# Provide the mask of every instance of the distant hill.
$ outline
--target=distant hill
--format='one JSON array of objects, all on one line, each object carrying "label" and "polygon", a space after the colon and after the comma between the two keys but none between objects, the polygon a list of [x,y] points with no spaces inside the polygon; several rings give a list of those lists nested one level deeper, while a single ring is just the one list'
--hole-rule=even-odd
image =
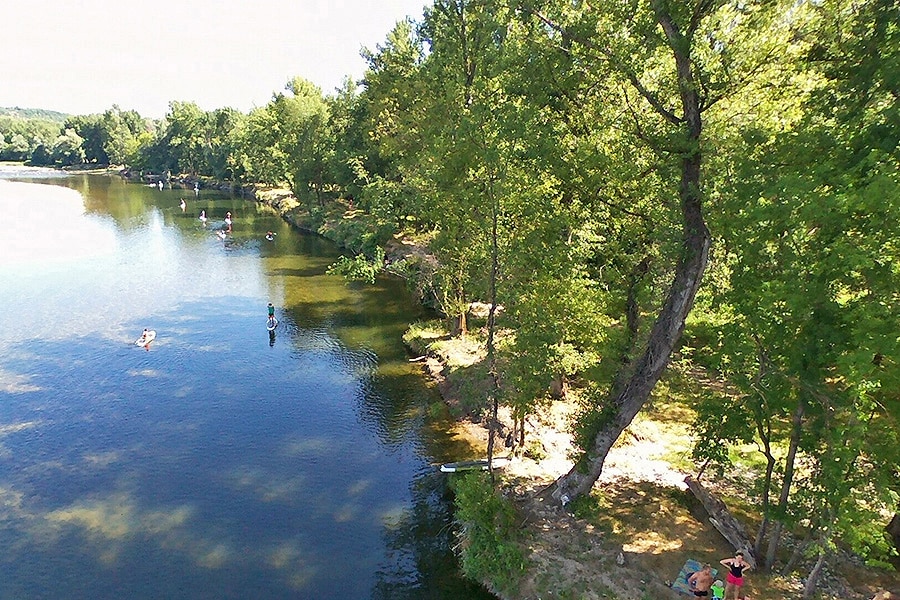
[{"label": "distant hill", "polygon": [[0,116],[8,116],[16,118],[48,120],[62,123],[70,116],[68,114],[50,110],[13,107],[0,107]]}]

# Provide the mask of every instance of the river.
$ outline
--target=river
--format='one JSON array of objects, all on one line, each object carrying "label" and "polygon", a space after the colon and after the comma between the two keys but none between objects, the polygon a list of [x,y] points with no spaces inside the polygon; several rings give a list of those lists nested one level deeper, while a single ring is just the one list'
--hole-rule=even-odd
[{"label": "river", "polygon": [[[81,598],[97,600],[161,598],[488,599],[492,596],[461,578],[451,551],[450,501],[445,478],[434,464],[472,454],[451,434],[438,397],[406,355],[400,337],[408,323],[427,316],[397,280],[381,279],[373,286],[352,284],[324,273],[340,252],[325,240],[294,231],[266,206],[204,190],[158,189],[102,175],[74,175],[3,166],[0,177],[0,419],[0,599]],[[266,303],[274,303],[279,324],[272,338],[266,331]],[[145,327],[158,332],[148,349],[133,343]],[[220,239],[226,211],[234,216],[232,231]]]}]

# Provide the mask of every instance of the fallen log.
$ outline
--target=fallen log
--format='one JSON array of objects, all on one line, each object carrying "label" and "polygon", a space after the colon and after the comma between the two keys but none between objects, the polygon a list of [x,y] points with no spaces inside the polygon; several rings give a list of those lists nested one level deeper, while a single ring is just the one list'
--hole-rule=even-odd
[{"label": "fallen log", "polygon": [[744,560],[756,569],[756,559],[753,553],[753,544],[745,528],[728,510],[725,504],[690,476],[686,476],[684,480],[689,490],[701,503],[709,515],[710,522],[736,550],[743,552]]}]

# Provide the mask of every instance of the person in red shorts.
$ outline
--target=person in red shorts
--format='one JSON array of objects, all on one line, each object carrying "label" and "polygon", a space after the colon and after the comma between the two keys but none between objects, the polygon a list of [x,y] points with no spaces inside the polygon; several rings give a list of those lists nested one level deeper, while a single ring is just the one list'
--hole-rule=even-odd
[{"label": "person in red shorts", "polygon": [[728,568],[726,576],[725,599],[729,598],[729,592],[733,590],[733,596],[734,600],[740,600],[742,588],[744,584],[744,575],[752,566],[744,560],[743,552],[738,551],[733,558],[727,558],[720,561],[722,565]]}]

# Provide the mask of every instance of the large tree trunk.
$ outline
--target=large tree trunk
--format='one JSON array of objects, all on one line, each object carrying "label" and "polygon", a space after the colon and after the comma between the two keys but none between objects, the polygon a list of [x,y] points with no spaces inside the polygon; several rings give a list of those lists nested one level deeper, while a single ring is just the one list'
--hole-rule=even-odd
[{"label": "large tree trunk", "polygon": [[[669,120],[684,128],[686,143],[681,159],[681,173],[679,192],[681,210],[683,247],[675,269],[675,276],[643,350],[635,363],[621,367],[630,371],[623,385],[611,394],[615,414],[595,436],[592,445],[570,471],[558,479],[547,492],[564,505],[573,499],[588,492],[599,477],[610,448],[644,405],[669,362],[674,349],[681,336],[707,264],[710,238],[702,213],[700,136],[702,127],[700,100],[690,55],[692,29],[685,35],[674,22],[663,0],[650,0],[659,24],[662,28],[675,59],[683,114],[680,118],[664,113]],[[645,89],[637,88],[653,104]]]}]

